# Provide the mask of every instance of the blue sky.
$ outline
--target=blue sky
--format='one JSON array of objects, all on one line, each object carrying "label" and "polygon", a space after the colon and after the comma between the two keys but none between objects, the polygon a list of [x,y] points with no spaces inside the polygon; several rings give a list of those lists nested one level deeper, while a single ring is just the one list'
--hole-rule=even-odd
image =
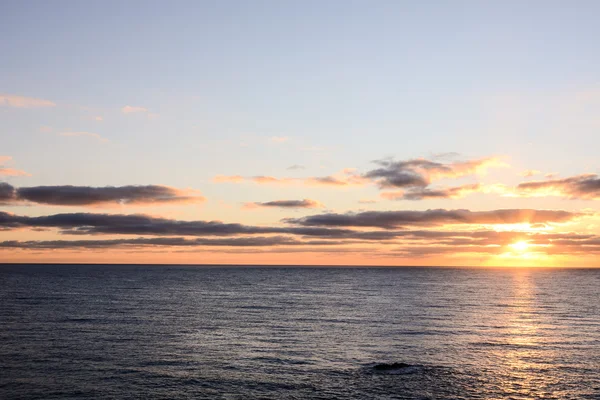
[{"label": "blue sky", "polygon": [[[537,170],[565,177],[599,173],[597,159],[600,99],[599,3],[594,1],[497,1],[408,2],[390,1],[127,1],[21,1],[0,3],[0,94],[52,101],[54,107],[0,107],[0,156],[11,156],[10,166],[26,171],[30,177],[0,177],[14,186],[69,185],[96,187],[157,184],[199,190],[209,200],[200,208],[172,209],[173,215],[187,219],[214,219],[259,223],[277,221],[284,209],[260,214],[239,209],[242,203],[290,198],[316,198],[334,211],[447,208],[546,208],[575,210],[594,208],[594,201],[553,197],[544,200],[477,193],[458,200],[432,199],[416,202],[383,202],[377,188],[287,187],[213,182],[216,175],[303,177],[333,175],[348,167],[361,172],[374,168],[371,161],[389,157],[404,161],[418,158],[435,159],[439,154],[452,152],[451,160],[469,160],[500,156],[508,166],[489,171],[477,181],[486,184],[518,185],[523,170]],[[21,214],[41,215],[57,211],[46,205],[35,207],[19,205],[10,209]],[[367,207],[360,199],[377,199]],[[301,165],[304,169],[288,170],[291,165]]]}]

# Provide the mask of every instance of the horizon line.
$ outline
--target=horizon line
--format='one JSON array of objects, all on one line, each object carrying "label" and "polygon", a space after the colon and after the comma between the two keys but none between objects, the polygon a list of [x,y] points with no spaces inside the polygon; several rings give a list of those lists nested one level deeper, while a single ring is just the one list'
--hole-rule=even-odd
[{"label": "horizon line", "polygon": [[491,265],[480,266],[458,265],[371,265],[349,264],[249,264],[211,263],[207,264],[201,263],[97,263],[85,262],[81,263],[73,262],[0,262],[0,266],[13,265],[32,265],[41,266],[46,265],[50,266],[54,265],[109,266],[153,266],[174,267],[178,266],[187,267],[226,267],[249,268],[335,268],[408,268],[419,269],[423,268],[444,269],[527,269],[600,269],[600,266],[535,266],[527,265],[523,266]]}]

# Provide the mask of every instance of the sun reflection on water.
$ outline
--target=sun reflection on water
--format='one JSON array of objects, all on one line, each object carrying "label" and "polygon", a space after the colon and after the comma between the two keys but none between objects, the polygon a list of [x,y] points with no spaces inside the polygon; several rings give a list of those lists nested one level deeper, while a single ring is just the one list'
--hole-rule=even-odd
[{"label": "sun reflection on water", "polygon": [[542,370],[550,369],[554,354],[550,354],[552,360],[548,358],[548,349],[544,349],[542,358],[542,349],[545,344],[540,338],[545,337],[538,332],[545,327],[544,316],[537,311],[536,300],[536,288],[532,279],[531,272],[525,269],[514,270],[512,292],[508,296],[508,300],[502,323],[504,327],[504,344],[497,349],[496,356],[503,365],[504,375],[498,381],[505,393],[522,398],[535,398],[550,394],[537,392],[541,386],[547,388],[556,384],[558,377],[550,373],[538,373]]}]

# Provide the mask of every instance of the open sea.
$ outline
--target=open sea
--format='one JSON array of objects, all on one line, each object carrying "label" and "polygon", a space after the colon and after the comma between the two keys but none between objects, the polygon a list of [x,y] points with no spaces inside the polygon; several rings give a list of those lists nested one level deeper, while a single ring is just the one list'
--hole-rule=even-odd
[{"label": "open sea", "polygon": [[[75,399],[92,398],[123,399],[600,399],[600,269],[509,269],[238,267],[110,265],[0,265],[0,399]],[[382,367],[380,363],[403,363]]]}]

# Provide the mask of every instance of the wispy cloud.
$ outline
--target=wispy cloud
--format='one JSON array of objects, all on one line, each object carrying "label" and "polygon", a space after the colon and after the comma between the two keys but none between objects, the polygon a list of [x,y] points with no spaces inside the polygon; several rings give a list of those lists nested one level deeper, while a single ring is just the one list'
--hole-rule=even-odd
[{"label": "wispy cloud", "polygon": [[213,178],[213,182],[218,183],[228,183],[226,182],[233,183],[238,183],[243,182],[245,178],[239,175],[231,176],[222,175],[218,175]]},{"label": "wispy cloud", "polygon": [[0,176],[30,176],[32,175],[22,170],[20,170],[12,168],[8,168],[0,167]]},{"label": "wispy cloud", "polygon": [[519,184],[516,189],[516,194],[525,197],[533,197],[556,196],[574,199],[600,199],[600,177],[596,174],[585,174],[561,179],[552,179],[541,181],[532,181]]},{"label": "wispy cloud", "polygon": [[121,108],[122,113],[126,114],[135,113],[144,113],[148,112],[147,108],[142,107],[138,106],[133,106],[127,105]]},{"label": "wispy cloud", "polygon": [[278,178],[270,176],[256,176],[249,178],[245,178],[255,183],[260,184],[278,184],[280,185],[291,184],[298,181],[297,180],[293,178]]},{"label": "wispy cloud", "polygon": [[0,156],[0,176],[30,176],[32,175],[22,170],[17,169],[5,166],[7,162],[8,163],[12,160],[12,156]]},{"label": "wispy cloud", "polygon": [[377,200],[371,199],[361,199],[357,202],[360,204],[373,204],[377,203]]},{"label": "wispy cloud", "polygon": [[309,199],[304,199],[302,200],[279,200],[267,202],[257,202],[245,203],[244,207],[250,209],[263,207],[268,208],[321,208],[325,206],[317,201]]},{"label": "wispy cloud", "polygon": [[53,107],[57,105],[54,102],[47,100],[22,96],[13,95],[5,94],[0,94],[0,106],[3,106],[19,108],[32,108]]},{"label": "wispy cloud", "polygon": [[305,167],[301,165],[295,164],[291,166],[285,169],[289,170],[301,170],[305,169]]},{"label": "wispy cloud", "polygon": [[226,176],[222,175],[218,175],[213,178],[213,182],[220,183],[235,183],[250,182],[258,184],[271,185],[283,185],[325,186],[340,187],[367,185],[370,182],[351,170],[347,169],[335,175],[299,178],[267,176],[263,175],[258,176],[244,177],[240,175]]},{"label": "wispy cloud", "polygon": [[88,137],[104,143],[108,142],[108,139],[107,139],[96,133],[88,132],[84,131],[80,131],[78,132],[63,132],[59,133],[59,136],[70,137]]},{"label": "wispy cloud", "polygon": [[519,176],[526,177],[531,177],[537,175],[541,173],[541,171],[537,170],[525,170],[518,174]]},{"label": "wispy cloud", "polygon": [[274,143],[284,143],[289,141],[290,139],[289,137],[275,136],[272,137],[271,136],[269,140]]}]

